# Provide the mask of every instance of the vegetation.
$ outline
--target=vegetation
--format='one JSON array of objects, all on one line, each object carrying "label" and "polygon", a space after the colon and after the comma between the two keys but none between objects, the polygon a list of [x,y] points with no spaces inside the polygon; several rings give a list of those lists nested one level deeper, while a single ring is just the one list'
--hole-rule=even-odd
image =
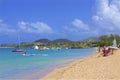
[{"label": "vegetation", "polygon": [[[57,47],[64,48],[87,48],[91,47],[102,46],[106,45],[107,46],[111,46],[113,43],[114,37],[116,40],[118,45],[120,42],[120,36],[116,34],[113,35],[113,34],[109,35],[102,35],[98,37],[91,37],[82,41],[73,41],[66,39],[57,39],[52,41],[47,39],[40,39],[33,42],[22,42],[20,46],[23,47],[32,47],[33,45],[37,45],[41,48],[45,47],[50,48],[59,48]],[[1,44],[3,45],[0,45],[2,47],[19,47],[19,45],[17,44],[8,44],[10,45],[6,44]]]},{"label": "vegetation", "polygon": [[99,37],[99,41],[97,43],[98,46],[105,46],[103,45],[109,46],[113,44],[113,40],[116,39],[118,45],[120,42],[120,36],[116,34],[115,35],[111,34],[112,35],[103,35]]}]

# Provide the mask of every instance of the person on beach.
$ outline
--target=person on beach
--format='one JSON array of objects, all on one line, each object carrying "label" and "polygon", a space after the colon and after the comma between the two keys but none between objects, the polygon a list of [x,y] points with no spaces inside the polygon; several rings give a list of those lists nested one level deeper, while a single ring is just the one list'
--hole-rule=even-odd
[{"label": "person on beach", "polygon": [[112,49],[111,49],[107,47],[106,52],[105,51],[106,55],[112,54]]},{"label": "person on beach", "polygon": [[110,51],[111,51],[110,54],[113,54],[114,53],[114,49],[111,48]]},{"label": "person on beach", "polygon": [[[115,54],[114,53],[114,49],[110,47],[106,46],[101,47],[100,49],[102,52],[103,53],[99,52],[99,53],[101,54],[97,56],[99,57],[103,56],[103,57],[111,55]],[[99,49],[98,47],[98,52],[99,50]]]},{"label": "person on beach", "polygon": [[99,46],[97,52],[100,53],[100,49],[101,49]]},{"label": "person on beach", "polygon": [[120,44],[119,43],[118,48],[120,48]]},{"label": "person on beach", "polygon": [[107,56],[111,54],[113,54],[113,49],[106,46],[103,46],[102,49],[102,53],[97,57],[103,56],[103,57]]},{"label": "person on beach", "polygon": [[106,56],[106,46],[103,46],[102,49],[102,55],[105,56]]}]

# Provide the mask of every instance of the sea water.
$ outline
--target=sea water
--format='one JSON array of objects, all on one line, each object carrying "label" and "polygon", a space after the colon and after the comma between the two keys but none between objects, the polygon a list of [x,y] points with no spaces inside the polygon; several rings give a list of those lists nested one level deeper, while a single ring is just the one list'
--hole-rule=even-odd
[{"label": "sea water", "polygon": [[26,50],[27,54],[26,56],[22,56],[22,53],[18,52],[13,52],[11,51],[15,49],[13,48],[0,48],[0,80],[11,80],[9,79],[14,80],[12,79],[16,80],[20,79],[29,80],[35,80],[45,75],[51,71],[52,70],[59,66],[64,65],[78,59],[80,59],[87,56],[92,54],[95,53],[95,49],[89,49],[91,48],[87,49],[58,49],[46,50],[42,51],[40,50],[36,50],[25,48],[23,49]]}]

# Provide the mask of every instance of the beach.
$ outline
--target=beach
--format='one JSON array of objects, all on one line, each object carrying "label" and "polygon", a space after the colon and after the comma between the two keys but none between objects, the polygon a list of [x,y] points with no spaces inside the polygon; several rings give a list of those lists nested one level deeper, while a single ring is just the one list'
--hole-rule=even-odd
[{"label": "beach", "polygon": [[104,57],[100,56],[102,57],[97,57],[101,54],[100,53],[96,53],[84,58],[85,59],[78,60],[73,63],[63,67],[58,68],[51,72],[47,75],[42,78],[42,79],[40,78],[39,80],[120,80],[120,49],[118,50],[114,50],[114,54]]}]

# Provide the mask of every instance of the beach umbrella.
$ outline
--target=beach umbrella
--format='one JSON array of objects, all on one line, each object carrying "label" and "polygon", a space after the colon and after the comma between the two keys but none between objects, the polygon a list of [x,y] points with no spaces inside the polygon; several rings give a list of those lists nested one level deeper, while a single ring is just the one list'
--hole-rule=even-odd
[{"label": "beach umbrella", "polygon": [[117,47],[117,43],[115,38],[114,37],[113,44],[112,46],[109,46],[109,48],[114,49],[120,49]]},{"label": "beach umbrella", "polygon": [[114,37],[113,44],[112,46],[114,47],[117,47],[116,39]]}]

